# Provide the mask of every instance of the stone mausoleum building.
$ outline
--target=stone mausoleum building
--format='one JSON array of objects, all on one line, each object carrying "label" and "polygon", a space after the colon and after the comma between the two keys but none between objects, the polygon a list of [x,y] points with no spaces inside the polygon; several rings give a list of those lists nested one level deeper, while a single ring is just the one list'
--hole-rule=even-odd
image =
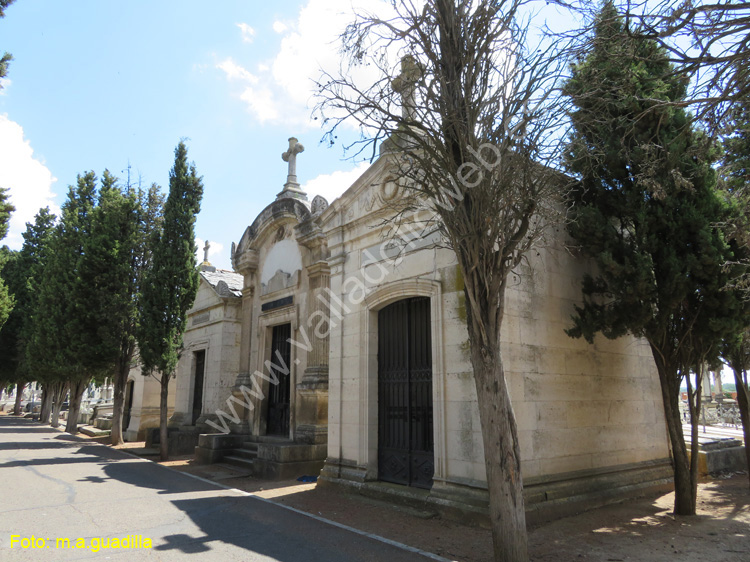
[{"label": "stone mausoleum building", "polygon": [[[191,314],[178,373],[174,425],[202,434],[195,455],[207,462],[233,462],[260,476],[284,478],[319,474],[321,482],[352,487],[366,493],[404,497],[442,508],[481,513],[487,504],[482,439],[468,347],[462,279],[454,253],[436,244],[433,238],[403,233],[396,251],[383,223],[400,195],[394,176],[393,154],[386,151],[339,198],[330,203],[318,196],[310,202],[296,180],[296,157],[304,149],[293,137],[283,157],[290,169],[282,191],[251,223],[231,252],[235,273],[203,270],[200,292]],[[522,468],[530,516],[545,517],[646,490],[666,487],[671,481],[669,452],[658,382],[650,351],[646,343],[627,336],[614,341],[598,338],[593,346],[565,335],[587,263],[565,250],[563,233],[530,255],[530,263],[517,271],[508,288],[502,338],[505,366],[521,438]]]}]

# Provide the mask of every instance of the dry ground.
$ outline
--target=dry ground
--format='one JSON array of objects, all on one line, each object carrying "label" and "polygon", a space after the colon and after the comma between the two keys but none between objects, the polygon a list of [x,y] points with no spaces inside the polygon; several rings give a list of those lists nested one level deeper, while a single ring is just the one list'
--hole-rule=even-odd
[{"label": "dry ground", "polygon": [[[625,561],[672,562],[746,562],[750,560],[750,487],[747,474],[737,474],[700,483],[698,513],[695,517],[676,517],[671,514],[673,494],[631,500],[540,525],[529,530],[530,560],[537,562],[594,561],[611,562]],[[194,464],[190,457],[181,457],[162,463],[171,468],[213,480],[295,508],[441,555],[452,560],[471,562],[491,562],[491,538],[488,530],[429,516],[419,511],[393,507],[389,504],[330,488],[292,481],[272,482],[246,477],[223,465],[202,466]],[[128,443],[119,447],[142,454],[143,443]],[[107,443],[109,438],[96,438],[97,442]]]}]

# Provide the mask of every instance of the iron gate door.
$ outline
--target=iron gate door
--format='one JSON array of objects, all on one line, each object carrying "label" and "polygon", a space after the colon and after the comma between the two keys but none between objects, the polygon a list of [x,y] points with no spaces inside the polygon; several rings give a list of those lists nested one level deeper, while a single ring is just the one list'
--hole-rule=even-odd
[{"label": "iron gate door", "polygon": [[202,413],[203,401],[203,392],[205,361],[205,350],[201,350],[194,353],[195,372],[194,385],[194,390],[191,421],[191,425],[194,425]]},{"label": "iron gate door", "polygon": [[430,298],[420,297],[397,301],[378,312],[378,456],[379,478],[385,481],[428,489],[432,486],[434,467]]},{"label": "iron gate door", "polygon": [[275,376],[279,381],[277,385],[269,384],[266,434],[271,435],[289,436],[290,420],[290,353],[291,323],[272,327],[272,337],[270,362],[279,368],[271,367]]}]

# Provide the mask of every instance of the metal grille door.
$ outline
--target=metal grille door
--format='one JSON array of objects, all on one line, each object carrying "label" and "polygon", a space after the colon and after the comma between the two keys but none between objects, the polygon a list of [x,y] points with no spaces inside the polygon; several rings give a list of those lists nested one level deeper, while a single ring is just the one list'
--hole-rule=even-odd
[{"label": "metal grille door", "polygon": [[191,425],[194,425],[202,413],[203,401],[203,393],[205,362],[205,349],[194,353],[195,374],[194,381],[194,387],[192,411],[191,421]]},{"label": "metal grille door", "polygon": [[[269,384],[266,434],[273,435],[289,436],[290,430],[290,352],[291,324],[283,324],[272,328],[271,359],[273,373],[279,381],[277,385]],[[271,379],[274,378],[270,372]]]},{"label": "metal grille door", "polygon": [[429,298],[420,297],[402,300],[387,306],[378,313],[378,407],[379,419],[378,450],[379,478],[384,481],[424,488],[431,488],[434,468],[430,302]]}]

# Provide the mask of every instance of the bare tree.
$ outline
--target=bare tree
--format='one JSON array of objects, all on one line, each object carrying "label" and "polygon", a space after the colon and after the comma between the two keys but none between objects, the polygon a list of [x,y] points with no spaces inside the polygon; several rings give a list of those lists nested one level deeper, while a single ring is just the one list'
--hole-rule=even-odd
[{"label": "bare tree", "polygon": [[[515,561],[528,559],[518,433],[501,356],[500,331],[504,316],[507,279],[544,230],[556,208],[554,193],[561,188],[561,176],[550,167],[558,158],[560,130],[565,114],[558,86],[566,65],[563,47],[541,41],[529,46],[531,17],[523,15],[531,2],[518,0],[479,2],[468,0],[430,0],[426,2],[390,1],[392,15],[386,19],[372,14],[359,14],[342,37],[345,62],[339,75],[326,74],[319,85],[319,108],[331,143],[344,122],[358,124],[362,137],[349,147],[359,154],[388,153],[404,194],[394,212],[394,232],[403,222],[418,222],[425,229],[438,229],[447,245],[455,251],[464,282],[470,350],[482,427],[495,560]],[[374,68],[377,76],[361,86],[360,71],[370,76]],[[394,78],[400,58],[400,75]]]}]

